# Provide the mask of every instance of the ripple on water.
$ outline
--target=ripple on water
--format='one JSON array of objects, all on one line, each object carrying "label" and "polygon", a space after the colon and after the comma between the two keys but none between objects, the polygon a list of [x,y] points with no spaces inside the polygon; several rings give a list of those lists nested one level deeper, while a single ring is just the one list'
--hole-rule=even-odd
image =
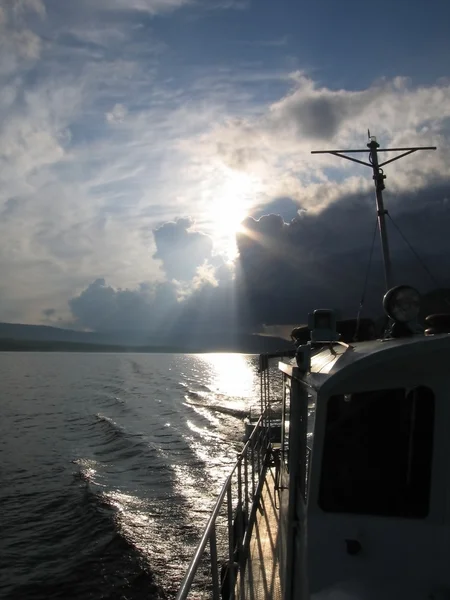
[{"label": "ripple on water", "polygon": [[[2,454],[0,469],[0,511],[2,515],[0,578],[0,596],[13,599],[91,598],[130,599],[170,597],[175,593],[215,499],[239,447],[238,440],[242,434],[242,413],[254,402],[248,391],[252,377],[257,386],[257,376],[252,357],[226,358],[221,358],[181,355],[77,354],[3,353],[0,365],[0,389],[3,403],[0,424],[0,446]],[[235,367],[243,383],[242,394],[228,395],[227,390],[230,365]]]}]

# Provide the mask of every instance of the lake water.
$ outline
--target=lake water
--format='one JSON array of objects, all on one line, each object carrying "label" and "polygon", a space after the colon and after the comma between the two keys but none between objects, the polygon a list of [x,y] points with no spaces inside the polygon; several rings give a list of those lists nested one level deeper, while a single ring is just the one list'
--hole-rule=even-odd
[{"label": "lake water", "polygon": [[41,353],[0,353],[0,597],[9,599],[100,598],[123,600],[170,597],[175,593],[207,519],[208,514],[238,452],[243,431],[242,417],[250,407],[257,407],[259,397],[257,357],[233,354],[185,355]]}]

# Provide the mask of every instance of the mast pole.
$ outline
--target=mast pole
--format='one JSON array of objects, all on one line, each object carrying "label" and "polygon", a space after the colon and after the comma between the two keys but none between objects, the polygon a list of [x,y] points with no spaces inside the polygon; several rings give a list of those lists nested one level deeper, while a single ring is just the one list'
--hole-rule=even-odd
[{"label": "mast pole", "polygon": [[[366,153],[368,150],[358,149],[350,149],[326,150],[312,151],[311,154],[330,154],[353,162],[368,167],[372,168],[375,187],[378,223],[381,239],[385,281],[387,291],[392,287],[392,272],[388,238],[386,226],[386,216],[389,212],[385,209],[382,192],[385,188],[384,181],[385,177],[382,167],[418,151],[429,150],[436,150],[436,146],[386,148],[380,148],[375,136],[371,136],[368,130],[369,142],[367,146],[369,149],[369,162],[349,156],[347,154],[357,154]],[[378,162],[378,152],[402,152],[392,158],[380,163]]]},{"label": "mast pole", "polygon": [[379,167],[378,158],[378,151],[379,145],[373,136],[367,145],[370,150],[369,158],[373,171],[373,176],[375,187],[378,222],[381,241],[386,290],[391,289],[392,279],[392,269],[390,256],[388,236],[386,226],[386,217],[387,211],[384,206],[383,196],[382,192],[385,187],[384,182],[385,176],[382,169]]}]

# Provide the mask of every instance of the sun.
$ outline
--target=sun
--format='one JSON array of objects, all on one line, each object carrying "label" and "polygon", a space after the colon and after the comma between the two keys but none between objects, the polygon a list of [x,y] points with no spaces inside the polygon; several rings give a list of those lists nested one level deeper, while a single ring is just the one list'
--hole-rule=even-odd
[{"label": "sun", "polygon": [[222,181],[217,186],[208,211],[214,239],[217,244],[226,254],[229,259],[233,260],[237,255],[236,234],[242,230],[242,221],[247,217],[250,206],[255,203],[256,182],[248,174],[228,169],[224,174]]}]

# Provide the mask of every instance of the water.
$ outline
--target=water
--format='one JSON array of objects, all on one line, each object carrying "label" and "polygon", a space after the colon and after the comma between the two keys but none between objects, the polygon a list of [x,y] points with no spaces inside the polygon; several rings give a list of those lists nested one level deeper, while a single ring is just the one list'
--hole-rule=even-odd
[{"label": "water", "polygon": [[111,599],[170,598],[175,593],[219,491],[241,445],[243,430],[242,415],[258,404],[258,378],[255,357],[234,354],[202,355],[0,353],[0,597],[20,600],[62,598]]}]

